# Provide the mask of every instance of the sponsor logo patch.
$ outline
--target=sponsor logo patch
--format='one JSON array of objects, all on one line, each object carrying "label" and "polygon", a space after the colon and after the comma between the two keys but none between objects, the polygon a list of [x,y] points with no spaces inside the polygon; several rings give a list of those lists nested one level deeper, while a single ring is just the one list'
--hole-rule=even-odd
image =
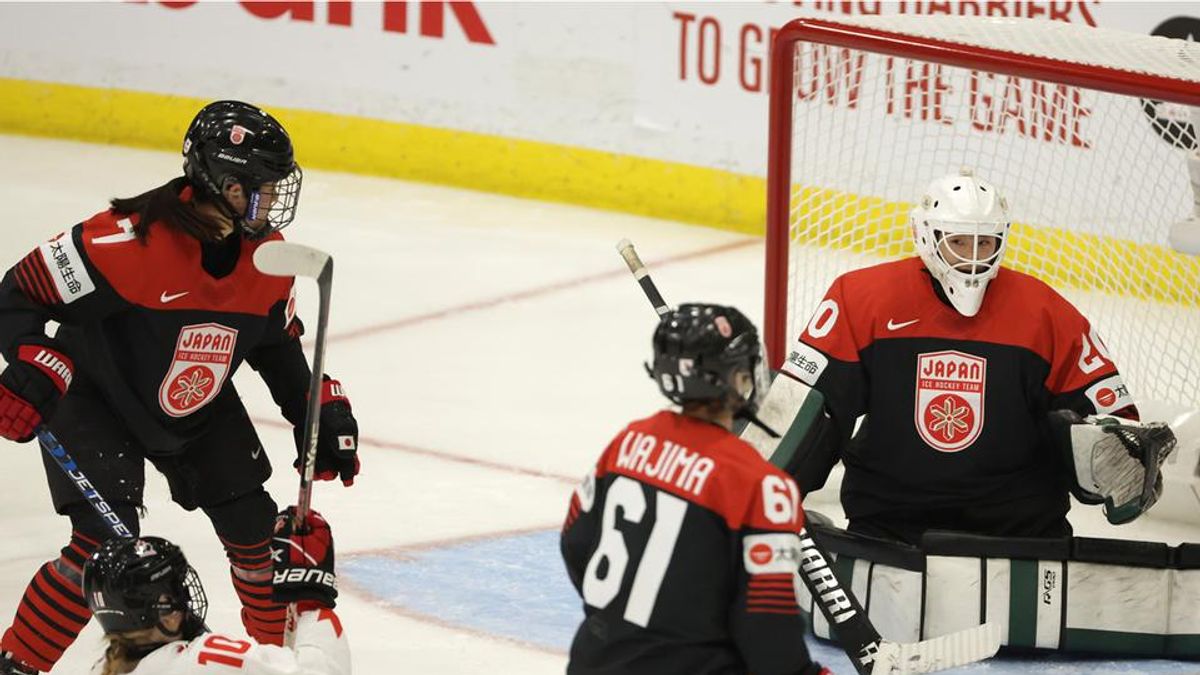
[{"label": "sponsor logo patch", "polygon": [[191,414],[213,400],[219,392],[229,372],[237,338],[237,330],[219,324],[207,323],[182,327],[180,332],[174,356],[160,387],[159,394],[160,407],[168,416],[181,417]]},{"label": "sponsor logo patch", "polygon": [[783,366],[783,370],[808,385],[814,386],[828,364],[828,358],[814,348],[800,341],[790,353]]},{"label": "sponsor logo patch", "polygon": [[749,551],[749,557],[752,562],[758,565],[765,565],[770,563],[774,557],[774,553],[770,546],[764,543],[757,543]]},{"label": "sponsor logo patch", "polygon": [[801,554],[800,538],[796,533],[776,533],[747,535],[743,541],[743,560],[746,571],[751,575],[768,574],[793,573],[797,572]]},{"label": "sponsor logo patch", "polygon": [[1099,414],[1111,413],[1133,404],[1133,400],[1120,375],[1113,375],[1094,384],[1085,391],[1085,395],[1093,404]]},{"label": "sponsor logo patch", "polygon": [[63,303],[69,304],[95,291],[95,286],[83,262],[83,258],[76,248],[70,232],[63,232],[47,242],[40,245],[39,250]]},{"label": "sponsor logo patch", "polygon": [[917,383],[915,409],[915,425],[920,436],[930,447],[942,452],[957,452],[969,447],[978,437],[984,425],[984,403],[987,359],[953,350],[917,355]]}]

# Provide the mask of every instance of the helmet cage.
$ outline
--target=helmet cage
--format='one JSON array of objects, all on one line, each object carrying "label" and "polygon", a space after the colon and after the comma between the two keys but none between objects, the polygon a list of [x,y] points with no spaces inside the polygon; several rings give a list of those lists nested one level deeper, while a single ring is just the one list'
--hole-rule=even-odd
[{"label": "helmet cage", "polygon": [[[259,238],[284,228],[294,220],[302,182],[302,170],[294,163],[290,172],[281,180],[252,185],[245,181],[241,182],[244,191],[248,198],[247,208],[241,218],[239,224],[245,234],[252,238]],[[263,224],[255,228],[250,222],[258,222]]]},{"label": "helmet cage", "polygon": [[[995,269],[1003,258],[1007,242],[1008,222],[976,222],[928,221],[927,227],[932,231],[933,254],[946,266],[946,274],[959,276],[966,282],[995,277]],[[970,237],[972,241],[970,254],[965,256],[956,250],[952,250],[955,260],[947,258],[945,248],[949,248],[949,244],[943,247],[943,241],[952,237]],[[979,243],[981,239],[989,237],[996,240],[996,246],[990,255],[979,256]]]},{"label": "helmet cage", "polygon": [[[281,124],[267,113],[251,105],[236,101],[217,101],[204,107],[192,121],[183,142],[184,172],[189,181],[249,238],[260,238],[285,227],[294,220],[302,182],[302,172],[294,159],[291,141]],[[225,189],[234,184],[241,186],[247,205],[239,212],[225,195]]]}]

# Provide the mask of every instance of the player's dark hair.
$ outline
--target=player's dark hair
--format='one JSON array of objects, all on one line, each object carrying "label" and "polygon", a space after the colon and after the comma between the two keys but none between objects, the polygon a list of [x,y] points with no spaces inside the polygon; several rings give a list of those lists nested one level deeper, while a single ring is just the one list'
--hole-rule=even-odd
[{"label": "player's dark hair", "polygon": [[150,227],[157,223],[176,228],[201,241],[220,241],[223,237],[221,223],[214,218],[197,211],[193,199],[186,199],[180,194],[191,185],[185,177],[180,176],[163,185],[133,197],[111,199],[110,204],[113,211],[122,215],[137,215],[137,221],[132,228],[139,241],[145,242]]}]

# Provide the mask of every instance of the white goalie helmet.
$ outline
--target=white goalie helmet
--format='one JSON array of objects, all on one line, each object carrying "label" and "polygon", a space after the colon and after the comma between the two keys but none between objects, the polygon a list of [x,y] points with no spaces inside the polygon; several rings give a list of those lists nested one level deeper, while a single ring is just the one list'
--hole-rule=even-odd
[{"label": "white goalie helmet", "polygon": [[975,176],[970,169],[963,169],[957,174],[937,179],[930,184],[917,207],[912,210],[911,219],[916,249],[931,275],[941,286],[952,305],[962,315],[973,318],[980,310],[988,284],[998,274],[1005,249],[1010,223],[1006,201],[991,183]]}]

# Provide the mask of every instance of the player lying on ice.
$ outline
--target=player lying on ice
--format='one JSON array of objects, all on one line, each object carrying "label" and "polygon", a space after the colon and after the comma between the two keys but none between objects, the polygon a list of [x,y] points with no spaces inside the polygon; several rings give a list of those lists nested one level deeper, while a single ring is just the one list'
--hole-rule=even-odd
[{"label": "player lying on ice", "polygon": [[632,423],[615,437],[572,497],[561,537],[562,553],[570,578],[583,599],[586,618],[575,633],[567,673],[622,673],[630,675],[702,675],[708,673],[737,673],[813,675],[829,672],[811,661],[801,636],[805,628],[792,583],[802,551],[798,534],[805,521],[795,483],[730,431],[736,418],[754,414],[763,388],[761,351],[756,327],[735,308],[686,303],[664,315],[654,333],[652,375],[665,396],[682,407],[681,412],[663,411]]},{"label": "player lying on ice", "polygon": [[[27,443],[42,425],[52,431],[123,524],[137,535],[147,460],[167,478],[172,500],[187,510],[203,510],[230,559],[231,580],[243,605],[242,620],[250,636],[263,644],[280,644],[286,609],[270,601],[269,544],[277,505],[263,486],[273,469],[232,378],[244,362],[259,373],[301,443],[311,373],[300,343],[303,327],[296,315],[293,280],[260,273],[252,259],[261,244],[283,238],[278,231],[292,222],[300,195],[301,174],[288,133],[273,115],[241,101],[217,101],[200,109],[183,138],[183,174],[136,197],[112,200],[110,206],[43,244],[12,266],[0,281],[0,349],[8,365],[0,375],[0,438]],[[51,670],[91,617],[80,589],[80,565],[112,533],[106,522],[53,461],[44,461],[53,509],[71,522],[60,554],[35,571],[0,642],[0,675],[28,675]],[[359,469],[356,421],[340,382],[327,378],[322,389],[315,478],[351,484]],[[52,338],[45,329],[52,320],[60,325]]]},{"label": "player lying on ice", "polygon": [[291,507],[278,515],[273,543],[274,572],[273,599],[281,603],[296,602],[298,611],[293,648],[267,645],[211,632],[204,624],[207,602],[201,582],[179,548],[161,537],[110,538],[89,559],[82,570],[89,607],[106,633],[107,650],[96,670],[102,675],[217,675],[228,672],[243,675],[350,675],[351,669],[349,649],[340,620],[333,610],[337,594],[334,570],[334,548],[330,528],[319,514],[311,511],[302,533],[293,529]]},{"label": "player lying on ice", "polygon": [[[1200,614],[1179,599],[1200,596],[1200,574],[1181,571],[1200,567],[1196,547],[1075,538],[1066,517],[1071,492],[1085,504],[1100,504],[1113,524],[1129,523],[1156,502],[1162,489],[1160,466],[1175,445],[1174,433],[1164,424],[1140,424],[1134,402],[1103,343],[1086,318],[1047,284],[1001,265],[1011,232],[1007,203],[993,184],[966,171],[933,181],[910,215],[918,256],[854,271],[836,279],[787,356],[760,415],[770,425],[789,432],[777,448],[758,444],[796,479],[805,495],[820,489],[839,459],[846,468],[840,492],[849,532],[812,529],[832,551],[884,637],[898,641],[937,636],[988,620],[1001,622],[1009,646],[1130,654],[1199,654]],[[819,617],[813,624],[819,634],[828,630]]]}]

